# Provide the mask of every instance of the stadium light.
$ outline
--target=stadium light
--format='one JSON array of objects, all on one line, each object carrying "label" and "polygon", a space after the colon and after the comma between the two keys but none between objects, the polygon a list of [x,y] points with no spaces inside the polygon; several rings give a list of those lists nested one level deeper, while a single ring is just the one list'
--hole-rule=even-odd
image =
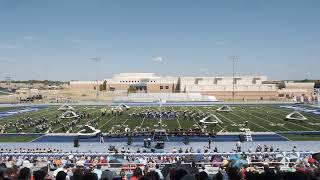
[{"label": "stadium light", "polygon": [[233,103],[234,105],[235,97],[235,61],[239,59],[239,56],[230,56],[231,61],[232,59],[233,67],[233,74],[232,89],[232,97]]},{"label": "stadium light", "polygon": [[96,100],[98,103],[99,99],[99,90],[98,75],[98,70],[99,64],[102,60],[102,58],[100,57],[94,57],[90,58],[90,60],[95,62],[96,66],[96,85],[97,83],[96,90]]}]

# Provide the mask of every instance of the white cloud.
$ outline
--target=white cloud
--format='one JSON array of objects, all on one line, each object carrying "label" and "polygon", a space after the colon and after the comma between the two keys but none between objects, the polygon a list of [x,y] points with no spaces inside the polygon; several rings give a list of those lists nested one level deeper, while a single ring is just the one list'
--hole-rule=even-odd
[{"label": "white cloud", "polygon": [[209,70],[206,68],[200,68],[200,71],[203,72],[207,72]]},{"label": "white cloud", "polygon": [[15,49],[18,47],[16,45],[10,44],[0,44],[0,49]]},{"label": "white cloud", "polygon": [[157,58],[153,58],[152,61],[153,62],[163,62],[163,58],[161,57],[155,57]]}]

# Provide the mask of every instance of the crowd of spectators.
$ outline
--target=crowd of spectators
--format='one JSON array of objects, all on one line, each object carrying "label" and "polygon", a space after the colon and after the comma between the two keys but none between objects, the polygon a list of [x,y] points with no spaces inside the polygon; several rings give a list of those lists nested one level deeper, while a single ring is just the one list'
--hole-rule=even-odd
[{"label": "crowd of spectators", "polygon": [[108,155],[81,154],[73,153],[64,154],[60,150],[42,149],[1,149],[0,158],[0,179],[37,180],[47,179],[68,180],[114,180],[164,180],[194,180],[225,179],[239,180],[262,179],[320,179],[320,168],[319,161],[310,154],[305,154],[293,151],[285,153],[291,155],[291,159],[283,155],[283,152],[274,152],[265,146],[256,148],[256,152],[243,152],[231,154],[225,153],[200,153],[192,154],[189,148],[189,156],[184,150],[168,153],[163,153],[162,155],[146,154],[137,155],[137,153],[123,153]]}]

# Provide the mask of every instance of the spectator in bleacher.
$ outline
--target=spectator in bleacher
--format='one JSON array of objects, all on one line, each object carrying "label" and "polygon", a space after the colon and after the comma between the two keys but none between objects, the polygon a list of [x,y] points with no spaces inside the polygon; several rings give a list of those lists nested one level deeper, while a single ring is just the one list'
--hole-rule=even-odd
[{"label": "spectator in bleacher", "polygon": [[148,180],[160,180],[160,178],[158,174],[159,173],[154,172],[156,171],[153,171],[149,172],[144,176],[141,178],[139,178],[139,180],[143,179]]},{"label": "spectator in bleacher", "polygon": [[73,177],[72,175],[71,180],[82,180],[84,174],[83,169],[78,167],[78,169],[77,167],[73,173]]},{"label": "spectator in bleacher", "polygon": [[160,169],[160,165],[158,164],[156,164],[155,169],[156,167],[155,171],[158,175],[160,180],[163,180],[164,178],[162,173]]},{"label": "spectator in bleacher", "polygon": [[98,178],[97,174],[90,172],[86,173],[85,173],[82,179],[83,180],[98,180]]},{"label": "spectator in bleacher", "polygon": [[149,172],[149,168],[148,164],[145,164],[143,171],[143,174],[147,174]]},{"label": "spectator in bleacher", "polygon": [[95,166],[97,167],[93,169],[95,170],[91,171],[96,174],[99,180],[100,179],[101,179],[102,172],[101,167],[101,165],[99,164]]},{"label": "spectator in bleacher", "polygon": [[189,172],[190,174],[194,175],[199,173],[199,170],[195,162],[192,162],[191,165]]},{"label": "spectator in bleacher", "polygon": [[45,180],[45,179],[47,175],[47,173],[43,170],[37,170],[39,171],[35,171],[34,170],[33,175],[34,180]]},{"label": "spectator in bleacher", "polygon": [[174,179],[169,178],[171,179],[169,180],[180,180],[181,179],[189,173],[184,169],[179,169],[174,172],[174,178],[173,176]]},{"label": "spectator in bleacher", "polygon": [[208,180],[209,178],[208,174],[204,171],[200,172],[199,174],[197,174],[196,178],[197,176],[197,180]]},{"label": "spectator in bleacher", "polygon": [[142,178],[143,173],[142,175],[142,171],[140,167],[138,167],[134,169],[133,174],[130,179],[131,180],[138,180],[141,176]]},{"label": "spectator in bleacher", "polygon": [[103,171],[101,176],[101,180],[113,180],[116,174],[116,173],[109,170],[104,170],[106,171]]},{"label": "spectator in bleacher", "polygon": [[228,167],[226,171],[230,180],[240,180],[241,178],[240,174],[239,174],[237,169],[232,167]]},{"label": "spectator in bleacher", "polygon": [[21,169],[20,169],[17,179],[18,180],[29,180],[31,176],[31,172],[29,168],[25,167]]},{"label": "spectator in bleacher", "polygon": [[56,178],[54,179],[59,180],[66,180],[67,174],[67,173],[63,171],[59,171],[57,174]]},{"label": "spectator in bleacher", "polygon": [[219,170],[219,172],[215,174],[214,179],[217,180],[223,180],[223,175]]}]

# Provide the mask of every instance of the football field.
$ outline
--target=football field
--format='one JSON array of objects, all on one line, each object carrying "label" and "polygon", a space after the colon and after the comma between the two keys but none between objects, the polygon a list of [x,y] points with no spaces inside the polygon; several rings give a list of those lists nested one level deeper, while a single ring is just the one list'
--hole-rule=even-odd
[{"label": "football field", "polygon": [[[283,133],[290,139],[296,140],[308,138],[312,140],[319,140],[319,134],[311,134],[302,137],[295,134],[288,134],[288,132],[308,132],[310,133],[320,131],[320,115],[304,112],[300,113],[308,119],[304,121],[285,120],[286,116],[294,110],[280,107],[280,105],[230,105],[231,112],[218,112],[217,109],[222,105],[204,106],[174,106],[152,107],[130,107],[130,109],[119,112],[115,112],[114,108],[105,106],[89,106],[79,105],[73,107],[75,112],[84,112],[90,115],[84,117],[71,128],[66,128],[74,119],[62,119],[57,123],[49,123],[56,121],[60,118],[62,113],[59,109],[59,106],[50,106],[34,111],[20,113],[5,117],[0,118],[0,127],[6,125],[5,133],[45,133],[49,131],[46,128],[42,130],[36,129],[36,126],[26,126],[18,132],[14,124],[26,122],[22,119],[28,119],[32,121],[39,119],[46,119],[45,123],[50,125],[51,133],[75,133],[82,129],[84,125],[88,124],[92,125],[92,120],[95,120],[95,125],[104,133],[117,130],[122,131],[126,128],[135,129],[153,129],[158,122],[159,117],[144,116],[147,112],[149,114],[162,112],[175,114],[175,117],[161,117],[162,122],[167,130],[172,131],[178,129],[188,130],[197,127],[202,127],[205,125],[200,123],[200,120],[211,115],[218,119],[219,123],[215,125],[206,125],[207,131],[222,132],[239,132],[246,126],[253,132],[272,132]],[[0,111],[8,111],[8,108],[0,108]],[[106,110],[106,115],[102,115],[101,110]],[[41,126],[41,123],[36,124]]]}]

